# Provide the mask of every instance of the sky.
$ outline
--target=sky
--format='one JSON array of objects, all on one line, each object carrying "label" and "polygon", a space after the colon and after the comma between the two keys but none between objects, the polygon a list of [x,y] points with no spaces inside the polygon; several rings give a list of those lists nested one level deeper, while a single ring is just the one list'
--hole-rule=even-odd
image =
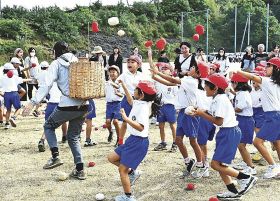
[{"label": "sky", "polygon": [[[95,2],[97,0],[0,0],[1,2],[1,7],[7,6],[12,7],[13,5],[22,6],[29,9],[35,6],[45,7],[52,6],[56,5],[63,9],[64,8],[71,8],[75,7],[76,3],[78,5],[86,6],[90,4],[91,2]],[[105,5],[115,5],[121,0],[101,0],[102,4]],[[146,0],[129,0],[127,1],[131,4],[136,1],[148,1]],[[124,4],[125,3],[126,5],[127,0],[122,0]]]}]

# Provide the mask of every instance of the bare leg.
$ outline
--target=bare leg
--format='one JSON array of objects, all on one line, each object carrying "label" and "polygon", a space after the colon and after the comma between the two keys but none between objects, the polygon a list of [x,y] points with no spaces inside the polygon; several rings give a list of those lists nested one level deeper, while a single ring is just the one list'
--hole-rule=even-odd
[{"label": "bare leg", "polygon": [[86,119],[86,139],[91,139],[92,125],[92,119]]},{"label": "bare leg", "polygon": [[120,129],[119,122],[116,118],[115,120],[114,118],[113,123],[114,124],[117,136],[117,138],[120,134]]},{"label": "bare leg", "polygon": [[257,137],[256,136],[253,142],[254,146],[257,148],[260,153],[269,164],[270,165],[274,165],[275,163],[274,159],[273,158],[269,152],[268,151],[265,145],[264,144],[264,140]]},{"label": "bare leg", "polygon": [[205,162],[207,158],[207,144],[205,145],[199,145],[201,150],[202,158],[203,163],[205,163]]},{"label": "bare leg", "polygon": [[119,170],[120,176],[123,188],[125,193],[131,193],[131,188],[130,181],[128,176],[129,170],[129,168],[121,164],[120,163]]},{"label": "bare leg", "polygon": [[186,147],[183,142],[183,136],[176,136],[176,144],[178,147],[180,151],[180,152],[184,159],[188,157],[188,153]]},{"label": "bare leg", "polygon": [[199,145],[198,144],[196,138],[190,137],[189,136],[189,140],[192,147],[195,153],[197,161],[200,162],[202,162],[202,152]]},{"label": "bare leg", "polygon": [[177,141],[176,140],[176,124],[174,123],[170,123],[170,128],[172,132],[173,142]]},{"label": "bare leg", "polygon": [[123,122],[120,129],[119,142],[119,144],[123,144],[123,140],[126,132],[127,127],[127,123],[125,122]]},{"label": "bare leg", "polygon": [[160,122],[159,124],[160,134],[161,142],[165,142],[165,132],[164,128],[165,126],[165,122]]},{"label": "bare leg", "polygon": [[112,130],[111,123],[111,119],[106,119],[106,126],[109,132],[113,131]]},{"label": "bare leg", "polygon": [[253,168],[254,167],[251,156],[250,155],[250,154],[246,148],[246,144],[242,143],[241,142],[238,146],[238,148],[243,160],[248,166]]},{"label": "bare leg", "polygon": [[276,140],[278,141],[273,142],[273,144],[277,152],[279,161],[280,161],[280,140]]}]

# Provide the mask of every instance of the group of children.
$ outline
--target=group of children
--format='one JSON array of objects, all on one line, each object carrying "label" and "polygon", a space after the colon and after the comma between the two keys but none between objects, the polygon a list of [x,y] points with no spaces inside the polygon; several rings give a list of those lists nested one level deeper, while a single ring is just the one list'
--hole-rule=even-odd
[{"label": "group of children", "polygon": [[[269,165],[263,177],[270,178],[280,177],[280,168],[264,144],[265,140],[272,142],[280,160],[280,134],[277,128],[280,122],[280,58],[276,57],[269,60],[266,66],[253,73],[248,73],[240,70],[229,72],[230,81],[225,76],[225,70],[218,74],[220,65],[194,60],[191,56],[189,60],[182,58],[178,59],[182,71],[180,78],[173,76],[174,68],[168,63],[160,62],[154,65],[152,57],[152,51],[148,47],[148,58],[153,81],[143,80],[144,74],[136,70],[141,66],[142,61],[138,56],[132,55],[127,60],[127,70],[120,75],[120,69],[113,65],[108,68],[109,80],[105,82],[106,102],[106,126],[109,132],[108,143],[113,140],[112,122],[117,134],[117,148],[108,155],[108,161],[118,167],[123,188],[125,193],[116,197],[115,201],[132,201],[136,200],[131,191],[131,187],[140,176],[137,168],[147,154],[149,145],[149,120],[151,104],[155,99],[159,99],[159,108],[157,116],[161,141],[153,150],[158,151],[167,150],[165,130],[165,122],[169,123],[173,139],[170,151],[175,152],[178,148],[182,156],[185,167],[181,178],[193,177],[200,178],[209,176],[209,167],[218,171],[228,191],[216,195],[221,200],[239,199],[253,187],[258,179],[256,169],[246,145],[253,143],[259,152]],[[0,87],[4,88],[4,104],[7,109],[6,117],[11,123],[15,120],[9,117],[12,104],[16,108],[15,116],[20,108],[18,83],[31,80],[20,79],[13,73],[14,67],[8,63],[4,65],[4,75],[0,82]],[[49,99],[46,111],[46,120],[58,104],[60,97],[60,89],[54,84],[49,93]],[[92,120],[95,116],[95,109],[94,102],[90,101],[91,107],[88,107],[87,128],[86,147],[94,144],[90,138]],[[208,161],[207,142],[214,139],[215,134],[216,147],[211,162]],[[188,138],[195,155],[195,159],[190,157],[187,147],[183,142],[184,137]],[[231,163],[238,149],[244,162],[232,166]],[[180,46],[182,51],[190,51],[190,44],[182,42]],[[44,75],[36,77],[40,88],[44,83]],[[44,134],[38,145],[40,150],[44,152]],[[240,185],[238,190],[231,178],[235,177]],[[48,65],[42,62],[40,66],[43,70],[47,70]],[[131,135],[124,141],[126,130]],[[66,134],[67,127],[62,127],[63,133]]]}]

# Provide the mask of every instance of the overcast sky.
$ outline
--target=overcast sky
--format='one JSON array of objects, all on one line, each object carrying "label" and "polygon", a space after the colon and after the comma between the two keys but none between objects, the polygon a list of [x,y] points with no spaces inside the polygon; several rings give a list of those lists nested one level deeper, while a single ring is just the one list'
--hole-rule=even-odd
[{"label": "overcast sky", "polygon": [[[26,8],[31,8],[37,5],[43,7],[53,6],[56,5],[60,7],[61,8],[71,8],[75,7],[76,4],[85,6],[91,4],[89,3],[94,2],[97,0],[0,0],[1,2],[1,7],[3,7],[7,5],[10,7],[11,7],[14,5],[22,6]],[[105,5],[113,5],[117,4],[119,0],[101,0],[102,4]],[[131,4],[135,1],[148,1],[146,0],[129,0],[130,5]],[[123,0],[123,4],[124,2],[126,5],[127,0]]]}]

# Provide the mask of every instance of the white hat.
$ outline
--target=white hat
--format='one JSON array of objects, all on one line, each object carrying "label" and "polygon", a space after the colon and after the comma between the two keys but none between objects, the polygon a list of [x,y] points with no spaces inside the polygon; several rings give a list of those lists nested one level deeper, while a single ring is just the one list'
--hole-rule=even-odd
[{"label": "white hat", "polygon": [[13,64],[21,64],[22,63],[17,57],[13,57],[10,62]]},{"label": "white hat", "polygon": [[46,61],[44,61],[40,63],[40,67],[42,68],[46,68],[49,67],[49,63]]},{"label": "white hat", "polygon": [[106,52],[103,51],[101,46],[95,46],[93,52],[92,50],[92,54],[95,54],[100,53],[104,54]]},{"label": "white hat", "polygon": [[10,63],[5,63],[4,66],[4,70],[15,70],[14,66]]}]

